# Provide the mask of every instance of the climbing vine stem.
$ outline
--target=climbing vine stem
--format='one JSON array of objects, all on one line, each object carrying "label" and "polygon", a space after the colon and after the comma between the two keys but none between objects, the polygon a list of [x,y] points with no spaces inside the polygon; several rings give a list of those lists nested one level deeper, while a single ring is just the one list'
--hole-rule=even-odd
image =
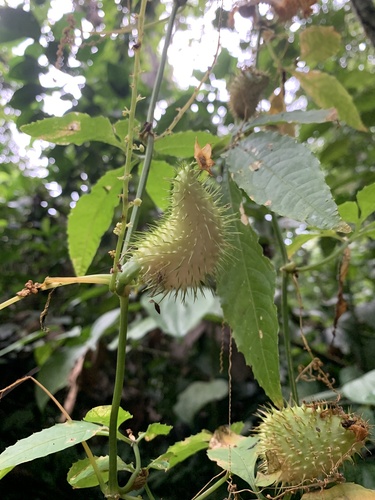
[{"label": "climbing vine stem", "polygon": [[124,115],[128,115],[128,133],[126,139],[126,160],[124,168],[122,196],[122,208],[121,221],[115,253],[113,269],[113,274],[110,286],[110,289],[113,293],[115,290],[116,278],[119,271],[119,264],[123,242],[125,237],[127,216],[129,207],[128,197],[129,181],[131,176],[130,174],[132,166],[133,146],[135,123],[135,115],[137,103],[140,99],[138,92],[138,85],[141,72],[140,59],[140,52],[142,47],[144,32],[145,13],[147,4],[147,0],[141,0],[140,11],[138,15],[138,34],[137,43],[133,45],[134,55],[134,65],[131,88],[132,89],[130,110],[125,110]]},{"label": "climbing vine stem", "polygon": [[[151,165],[152,158],[153,154],[154,140],[153,126],[154,114],[166,65],[168,49],[171,41],[174,24],[177,12],[182,2],[174,1],[172,11],[170,16],[168,22],[162,55],[151,97],[146,120],[144,127],[144,134],[146,138],[146,151],[142,171],[137,189],[136,198],[142,199]],[[136,228],[139,214],[139,205],[134,205],[132,211],[129,226],[122,250],[122,255],[125,256],[130,241],[133,230]]]}]

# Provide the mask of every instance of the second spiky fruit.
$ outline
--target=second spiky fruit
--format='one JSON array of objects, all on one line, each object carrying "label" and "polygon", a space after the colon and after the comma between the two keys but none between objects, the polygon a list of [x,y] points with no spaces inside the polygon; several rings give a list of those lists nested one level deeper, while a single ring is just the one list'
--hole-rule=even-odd
[{"label": "second spiky fruit", "polygon": [[267,74],[252,67],[248,67],[241,70],[231,83],[229,89],[230,99],[229,104],[231,112],[235,117],[246,121],[254,114],[262,93],[268,85],[269,79]]},{"label": "second spiky fruit", "polygon": [[259,439],[258,448],[259,454],[262,459],[261,471],[266,474],[278,474],[277,482],[287,485],[293,485],[304,486],[320,480],[327,480],[333,478],[344,461],[349,459],[363,447],[369,433],[368,424],[360,418],[347,414],[338,406],[329,407],[324,404],[313,404],[285,408],[281,410],[273,409],[262,412],[261,416],[263,420],[258,429]]}]

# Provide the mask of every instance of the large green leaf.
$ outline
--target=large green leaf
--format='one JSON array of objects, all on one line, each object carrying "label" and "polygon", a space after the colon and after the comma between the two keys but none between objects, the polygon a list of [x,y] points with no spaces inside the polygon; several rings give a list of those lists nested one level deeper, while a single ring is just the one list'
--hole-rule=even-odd
[{"label": "large green leaf", "polygon": [[367,130],[362,121],[356,107],[353,102],[352,98],[343,85],[333,76],[317,70],[313,70],[306,73],[295,71],[292,74],[299,80],[301,85],[307,94],[315,101],[317,105],[323,108],[331,107],[335,107],[338,113],[339,118],[355,129],[362,131]]},{"label": "large green leaf", "polygon": [[252,367],[254,375],[260,385],[276,406],[281,407],[283,403],[280,384],[278,346],[278,323],[275,305],[273,301],[275,288],[275,271],[269,260],[263,256],[262,249],[258,242],[257,236],[250,226],[242,223],[240,218],[241,214],[242,194],[234,183],[224,181],[225,192],[224,200],[228,203],[236,217],[231,250],[233,261],[228,263],[219,276],[217,289],[221,302],[225,317],[232,329],[234,338],[239,351],[243,353],[247,364]]},{"label": "large green leaf", "polygon": [[77,275],[81,275],[85,274],[95,255],[103,235],[108,229],[113,217],[114,208],[118,205],[122,184],[119,178],[123,173],[123,167],[118,169],[109,171],[99,180],[90,193],[82,196],[72,210],[68,220],[68,241],[70,257],[72,261],[74,269]]},{"label": "large green leaf", "polygon": [[93,437],[105,431],[106,429],[93,423],[78,421],[72,421],[61,424],[57,424],[52,427],[45,429],[17,442],[17,443],[7,448],[0,456],[0,470],[8,468],[46,456],[76,445]]},{"label": "large green leaf", "polygon": [[301,58],[308,63],[310,67],[324,61],[337,53],[341,46],[341,35],[335,30],[333,26],[310,26],[301,32],[300,37]]},{"label": "large green leaf", "polygon": [[97,141],[106,143],[117,147],[121,149],[125,149],[125,144],[118,139],[110,122],[107,118],[103,116],[91,117],[86,114],[76,112],[72,112],[60,117],[48,118],[20,127],[23,132],[30,135],[34,138],[40,139],[61,145],[73,144],[77,145],[81,145],[85,142],[92,141]]},{"label": "large green leaf", "polygon": [[259,204],[263,204],[279,215],[306,222],[310,225],[322,229],[351,230],[340,221],[336,205],[326,183],[318,161],[308,148],[288,136],[282,136],[273,132],[260,132],[247,137],[229,152],[228,159],[229,169],[237,185],[243,189],[251,199]]},{"label": "large green leaf", "polygon": [[241,439],[236,446],[218,448],[209,450],[207,454],[209,458],[225,470],[231,472],[244,480],[250,486],[253,491],[257,490],[255,483],[255,465],[258,458],[258,454],[256,448],[257,438],[250,435],[249,437]]},{"label": "large green leaf", "polygon": [[156,152],[160,154],[174,156],[178,158],[193,158],[194,154],[194,147],[196,138],[202,148],[207,144],[211,144],[213,146],[221,141],[221,138],[210,134],[206,132],[196,131],[184,131],[163,137],[162,139],[156,141],[154,147]]}]

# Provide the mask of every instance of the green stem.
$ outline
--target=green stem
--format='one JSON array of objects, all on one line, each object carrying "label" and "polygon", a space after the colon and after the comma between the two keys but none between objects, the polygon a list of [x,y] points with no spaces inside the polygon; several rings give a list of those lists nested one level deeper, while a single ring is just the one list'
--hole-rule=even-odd
[{"label": "green stem", "polygon": [[229,477],[229,473],[227,471],[227,473],[204,492],[196,497],[195,496],[193,500],[202,500],[206,498],[212,494],[215,491],[223,484],[226,482]]},{"label": "green stem", "polygon": [[142,0],[138,17],[138,22],[137,27],[138,31],[137,48],[134,47],[134,65],[132,82],[131,87],[132,88],[131,103],[129,114],[126,154],[126,162],[124,168],[122,196],[122,204],[121,227],[116,246],[112,277],[110,287],[111,292],[115,292],[116,278],[119,271],[119,263],[121,256],[121,251],[126,231],[126,224],[129,206],[128,197],[130,174],[132,165],[133,143],[135,124],[135,115],[138,99],[139,101],[138,90],[138,85],[141,73],[140,62],[140,48],[142,47],[144,32],[145,13],[148,0]]},{"label": "green stem", "polygon": [[[174,1],[172,11],[170,16],[168,22],[164,45],[158,70],[149,105],[146,122],[151,126],[151,130],[148,134],[147,138],[146,151],[143,168],[137,190],[136,198],[142,199],[147,181],[148,175],[150,170],[154,144],[154,135],[152,131],[152,127],[155,109],[157,102],[164,73],[167,57],[168,50],[171,40],[173,28],[177,11],[180,5],[178,1]],[[134,206],[132,210],[129,226],[122,249],[122,255],[125,255],[133,232],[137,225],[139,214],[139,206]]]},{"label": "green stem", "polygon": [[146,483],[144,487],[145,490],[149,500],[155,500],[155,499],[147,483]]},{"label": "green stem", "polygon": [[[288,371],[289,382],[293,399],[296,404],[298,404],[299,400],[293,367],[293,362],[291,350],[291,337],[289,325],[288,296],[288,287],[289,273],[283,269],[282,274],[282,285],[281,289],[282,299],[281,311],[283,330],[284,345]],[[272,216],[272,224],[275,236],[279,246],[284,266],[288,264],[288,258],[286,248],[278,222],[274,213]]]},{"label": "green stem", "polygon": [[119,490],[117,475],[117,424],[119,409],[121,401],[124,376],[125,372],[125,360],[127,333],[128,313],[128,307],[129,301],[128,296],[120,296],[120,316],[119,339],[117,354],[116,374],[115,383],[110,416],[109,437],[109,493],[115,497]]}]

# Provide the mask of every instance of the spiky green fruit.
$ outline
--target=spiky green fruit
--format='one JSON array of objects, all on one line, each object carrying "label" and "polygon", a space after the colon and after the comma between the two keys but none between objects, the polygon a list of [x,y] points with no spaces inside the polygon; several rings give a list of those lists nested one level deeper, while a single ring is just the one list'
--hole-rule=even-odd
[{"label": "spiky green fruit", "polygon": [[228,218],[219,202],[217,193],[208,180],[202,182],[202,172],[190,165],[184,165],[178,171],[173,183],[169,211],[161,222],[137,241],[137,248],[132,257],[140,266],[140,274],[142,281],[155,293],[182,292],[184,296],[188,289],[192,289],[194,293],[205,283],[209,277],[216,274],[228,246],[227,239]]},{"label": "spiky green fruit", "polygon": [[257,429],[259,436],[258,450],[262,461],[259,469],[265,474],[273,474],[277,481],[286,485],[297,486],[301,487],[319,481],[324,481],[328,482],[336,477],[338,469],[344,461],[349,459],[363,447],[369,433],[368,424],[358,417],[344,413],[343,409],[335,405],[330,406],[320,403],[316,404],[288,407],[281,410],[271,409],[261,413],[262,422]]},{"label": "spiky green fruit", "polygon": [[269,79],[267,74],[252,67],[248,67],[241,70],[231,83],[229,87],[230,100],[229,102],[230,110],[234,116],[242,120],[248,120],[254,113],[259,102],[262,93],[268,85]]}]

